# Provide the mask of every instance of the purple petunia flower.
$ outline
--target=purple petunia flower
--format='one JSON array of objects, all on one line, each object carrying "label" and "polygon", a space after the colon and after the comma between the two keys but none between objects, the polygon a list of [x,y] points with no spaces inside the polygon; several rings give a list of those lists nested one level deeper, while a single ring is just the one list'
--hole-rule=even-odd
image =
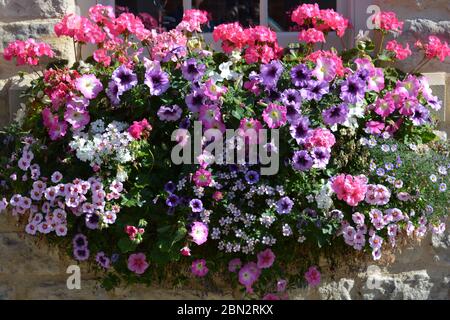
[{"label": "purple petunia flower", "polygon": [[87,247],[88,243],[87,237],[84,235],[80,233],[78,234],[76,234],[73,239],[72,242],[74,248],[83,248]]},{"label": "purple petunia flower", "polygon": [[343,103],[342,104],[335,106],[323,111],[322,114],[323,120],[326,125],[330,125],[331,126],[337,124],[341,124],[345,122],[349,113],[349,109],[347,104]]},{"label": "purple petunia flower", "polygon": [[110,268],[111,264],[111,260],[106,255],[103,251],[99,252],[98,252],[96,256],[96,262],[102,267],[106,269]]},{"label": "purple petunia flower", "polygon": [[173,105],[171,106],[161,106],[157,113],[158,116],[161,121],[175,121],[179,119],[180,119],[182,112],[181,108],[177,105]]},{"label": "purple petunia flower", "polygon": [[125,66],[126,65],[122,65],[116,69],[112,74],[112,80],[117,83],[117,84],[122,92],[129,90],[133,87],[137,85],[138,81],[137,79],[137,75],[130,69]]},{"label": "purple petunia flower", "polygon": [[301,88],[301,92],[302,98],[303,98],[307,100],[313,100],[320,101],[325,94],[329,93],[329,85],[326,81],[322,81],[310,80],[307,87],[302,89]]},{"label": "purple petunia flower", "polygon": [[171,181],[167,182],[164,186],[164,190],[169,193],[173,193],[175,191],[176,187],[175,183],[174,183]]},{"label": "purple petunia flower", "polygon": [[292,166],[294,170],[301,171],[306,171],[310,169],[313,165],[313,160],[306,150],[302,150],[300,151],[296,151],[292,159]]},{"label": "purple petunia flower", "polygon": [[365,68],[362,68],[357,70],[356,74],[359,78],[365,82],[370,79],[371,71]]},{"label": "purple petunia flower", "polygon": [[166,204],[170,207],[175,207],[179,204],[180,200],[178,196],[174,194],[170,194],[166,200]]},{"label": "purple petunia flower", "polygon": [[413,123],[413,125],[417,126],[421,126],[429,122],[430,117],[430,113],[428,109],[421,105],[419,104],[414,107],[412,116],[411,114],[411,119]]},{"label": "purple petunia flower", "polygon": [[329,161],[330,157],[330,151],[328,148],[322,147],[315,147],[312,152],[312,156],[314,164],[313,165],[314,168],[325,169]]},{"label": "purple petunia flower", "polygon": [[300,64],[295,67],[291,69],[291,75],[292,83],[296,86],[302,88],[306,87],[311,79],[312,75],[312,71],[305,65],[304,64]]},{"label": "purple petunia flower", "polygon": [[277,207],[276,209],[279,214],[287,214],[291,212],[293,207],[294,203],[289,197],[286,196],[277,201],[276,205]]},{"label": "purple petunia flower", "polygon": [[289,123],[293,124],[298,122],[301,115],[300,108],[294,105],[286,105],[286,118]]},{"label": "purple petunia flower", "polygon": [[189,206],[190,206],[192,211],[195,212],[202,212],[203,210],[203,204],[201,200],[199,199],[193,199],[189,202]]},{"label": "purple petunia flower", "polygon": [[203,75],[205,71],[206,67],[204,64],[198,64],[195,58],[190,58],[183,63],[181,67],[183,77],[187,80],[191,82],[200,80]]},{"label": "purple petunia flower", "polygon": [[282,94],[281,96],[281,100],[286,106],[291,105],[295,106],[296,107],[300,107],[301,101],[302,103],[302,98],[300,93],[298,90],[294,89],[286,89]]},{"label": "purple petunia flower", "polygon": [[120,90],[119,86],[115,81],[111,80],[108,85],[108,87],[106,90],[106,94],[110,100],[113,105],[117,105],[120,104],[120,96],[121,96],[123,92]]},{"label": "purple petunia flower", "polygon": [[262,79],[262,83],[267,87],[271,88],[276,87],[278,81],[283,71],[283,67],[279,61],[278,60],[274,60],[267,64],[261,65],[260,70],[260,74]]},{"label": "purple petunia flower", "polygon": [[100,218],[98,214],[94,212],[95,213],[90,213],[86,214],[85,219],[86,226],[90,229],[95,230],[93,229],[97,229],[100,221]]},{"label": "purple petunia flower", "polygon": [[256,171],[252,170],[250,170],[245,174],[245,178],[248,184],[254,184],[258,182],[259,180],[259,175]]},{"label": "purple petunia flower", "polygon": [[179,125],[180,129],[189,129],[189,128],[191,124],[191,120],[187,117],[186,117],[181,120]]},{"label": "purple petunia flower", "polygon": [[88,259],[90,254],[89,249],[86,247],[82,247],[84,248],[74,248],[73,253],[75,259],[79,261],[84,261]]},{"label": "purple petunia flower", "polygon": [[185,101],[190,111],[195,113],[199,112],[200,107],[204,105],[205,103],[206,97],[202,91],[200,90],[194,90],[194,91],[186,96]]},{"label": "purple petunia flower", "polygon": [[148,86],[150,90],[150,94],[153,95],[158,96],[164,93],[169,87],[170,86],[169,81],[169,75],[165,72],[158,68],[155,68],[145,73],[145,79],[144,83]]},{"label": "purple petunia flower", "polygon": [[358,77],[354,75],[349,77],[342,83],[341,88],[340,98],[345,102],[353,104],[360,102],[364,99],[365,94],[366,86],[365,82]]},{"label": "purple petunia flower", "polygon": [[298,144],[300,144],[304,143],[310,131],[309,124],[310,126],[310,122],[308,118],[300,116],[298,119],[295,123],[290,126],[290,132],[292,137],[296,140]]}]

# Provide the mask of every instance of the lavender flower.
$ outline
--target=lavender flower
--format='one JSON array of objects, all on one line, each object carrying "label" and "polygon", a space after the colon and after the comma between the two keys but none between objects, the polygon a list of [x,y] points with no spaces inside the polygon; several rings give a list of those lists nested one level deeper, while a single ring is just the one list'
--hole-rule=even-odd
[{"label": "lavender flower", "polygon": [[262,83],[267,87],[271,88],[276,87],[278,81],[283,71],[283,68],[281,64],[278,60],[274,60],[267,64],[261,65],[260,70],[261,77],[262,79]]},{"label": "lavender flower", "polygon": [[83,248],[75,248],[73,251],[74,258],[79,261],[84,261],[88,259],[90,254],[89,249],[85,247]]},{"label": "lavender flower", "polygon": [[314,162],[313,167],[316,168],[322,169],[326,168],[330,158],[330,151],[328,148],[322,147],[314,147],[312,153],[313,160]]},{"label": "lavender flower", "polygon": [[93,229],[97,229],[100,221],[100,218],[98,214],[94,212],[95,213],[90,213],[86,214],[85,219],[86,226],[90,229],[95,230]]},{"label": "lavender flower", "polygon": [[166,200],[166,204],[170,207],[175,207],[179,204],[180,200],[178,196],[174,194],[170,194]]},{"label": "lavender flower", "polygon": [[138,81],[137,79],[137,75],[130,69],[125,66],[126,65],[122,65],[116,69],[112,74],[112,78],[117,84],[122,92],[129,90],[133,87],[137,85]]},{"label": "lavender flower", "polygon": [[259,175],[256,171],[252,170],[250,170],[245,174],[245,178],[248,184],[254,184],[258,182],[259,180]]},{"label": "lavender flower", "polygon": [[347,104],[343,103],[341,104],[336,106],[332,106],[332,107],[322,112],[322,116],[325,124],[331,126],[337,124],[341,124],[345,122],[349,113],[349,109]]},{"label": "lavender flower", "polygon": [[305,117],[300,117],[295,123],[290,126],[290,132],[292,137],[296,140],[298,144],[300,144],[304,143],[307,136],[310,131],[309,127],[310,123],[309,119]]},{"label": "lavender flower", "polygon": [[87,247],[88,243],[87,237],[85,235],[78,233],[80,234],[76,234],[73,239],[72,242],[74,248],[83,248]]},{"label": "lavender flower", "polygon": [[277,201],[277,205],[276,203],[277,208],[278,209],[276,209],[279,214],[289,214],[292,210],[294,203],[290,198],[286,196]]},{"label": "lavender flower", "polygon": [[110,268],[111,264],[111,260],[106,255],[103,251],[99,252],[98,252],[96,256],[96,262],[102,267],[106,269]]},{"label": "lavender flower", "polygon": [[419,104],[415,107],[414,108],[412,116],[411,114],[411,119],[413,123],[413,125],[417,126],[421,126],[429,122],[430,114],[429,110],[425,107]]},{"label": "lavender flower", "polygon": [[306,150],[302,150],[300,151],[296,151],[292,159],[292,166],[294,170],[301,171],[305,171],[309,170],[312,166],[313,164],[313,160]]},{"label": "lavender flower", "polygon": [[145,73],[145,79],[144,83],[148,86],[150,90],[150,94],[153,95],[158,96],[164,93],[169,87],[170,86],[169,81],[169,77],[167,73],[163,71],[158,68],[155,68]]},{"label": "lavender flower", "polygon": [[303,64],[300,64],[295,67],[291,69],[291,79],[293,84],[298,87],[303,88],[307,86],[309,81],[311,80],[312,72],[307,66]]},{"label": "lavender flower", "polygon": [[300,115],[301,117],[300,108],[294,105],[288,105],[290,104],[286,105],[286,118],[289,123],[293,124],[299,121]]},{"label": "lavender flower", "polygon": [[341,88],[340,98],[345,102],[353,104],[360,102],[364,99],[366,86],[365,82],[357,76],[350,76],[342,83]]},{"label": "lavender flower", "polygon": [[206,67],[204,64],[198,64],[195,58],[190,58],[183,63],[181,68],[183,77],[187,80],[192,82],[200,80],[203,75],[205,71]]},{"label": "lavender flower", "polygon": [[204,105],[205,103],[206,97],[201,90],[194,90],[194,91],[186,96],[185,101],[190,111],[195,113],[199,112],[200,107]]},{"label": "lavender flower", "polygon": [[157,113],[158,116],[161,121],[175,121],[179,119],[180,119],[182,112],[181,108],[177,105],[173,105],[171,106],[161,106]]},{"label": "lavender flower", "polygon": [[322,81],[310,80],[307,87],[303,89],[301,89],[302,98],[306,99],[307,100],[311,100],[320,101],[325,94],[329,93],[329,85],[326,81]]},{"label": "lavender flower", "polygon": [[164,190],[169,193],[173,193],[175,191],[176,187],[175,183],[174,183],[171,181],[167,182],[164,186]]},{"label": "lavender flower", "polygon": [[201,200],[197,199],[192,199],[189,203],[190,206],[192,210],[192,212],[202,212],[203,210],[203,204]]},{"label": "lavender flower", "polygon": [[108,87],[106,90],[106,94],[110,100],[113,105],[117,105],[120,104],[120,96],[121,96],[123,92],[120,89],[118,83],[113,80],[111,80],[108,85]]},{"label": "lavender flower", "polygon": [[295,106],[296,107],[300,107],[301,101],[302,103],[302,98],[300,93],[298,90],[294,89],[286,89],[282,94],[281,96],[281,100],[286,106],[291,105]]}]

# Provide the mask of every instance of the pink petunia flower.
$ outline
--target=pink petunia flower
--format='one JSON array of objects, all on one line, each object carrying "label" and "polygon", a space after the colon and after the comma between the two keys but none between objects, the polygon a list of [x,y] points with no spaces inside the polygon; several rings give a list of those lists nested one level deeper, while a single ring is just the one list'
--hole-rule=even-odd
[{"label": "pink petunia flower", "polygon": [[128,269],[133,272],[140,275],[144,273],[148,267],[149,265],[147,261],[146,260],[146,255],[143,253],[137,253],[135,254],[131,254],[128,259]]},{"label": "pink petunia flower", "polygon": [[191,232],[189,234],[192,238],[194,243],[198,244],[196,245],[201,245],[207,241],[208,233],[208,229],[207,225],[202,222],[194,222],[191,228]]},{"label": "pink petunia flower", "polygon": [[309,269],[305,274],[305,278],[307,281],[309,285],[309,286],[314,287],[320,284],[321,279],[321,275],[319,271],[318,271],[316,267],[313,266],[309,268]]},{"label": "pink petunia flower", "polygon": [[193,180],[197,187],[206,187],[210,185],[212,181],[211,174],[211,172],[203,168],[196,171],[193,176]]},{"label": "pink petunia flower", "polygon": [[275,259],[275,255],[270,248],[267,248],[267,249],[257,254],[257,267],[260,269],[270,268],[272,266]]},{"label": "pink petunia flower", "polygon": [[273,129],[278,128],[282,126],[286,123],[287,119],[286,115],[287,111],[286,107],[272,103],[270,103],[264,110],[262,115],[263,117],[264,122],[268,125],[269,128]]},{"label": "pink petunia flower", "polygon": [[80,77],[75,80],[75,85],[78,90],[82,93],[85,98],[90,99],[95,99],[99,93],[103,90],[103,86],[99,79],[94,75],[92,74],[88,74],[90,75],[84,75]]},{"label": "pink petunia flower", "polygon": [[206,265],[206,261],[203,259],[198,259],[193,261],[191,267],[191,271],[195,276],[202,277],[206,276],[209,270]]},{"label": "pink petunia flower", "polygon": [[247,292],[252,293],[253,293],[253,289],[252,288],[253,284],[257,281],[261,273],[261,271],[254,262],[249,262],[241,268],[238,274],[239,280],[240,283],[246,287]]}]

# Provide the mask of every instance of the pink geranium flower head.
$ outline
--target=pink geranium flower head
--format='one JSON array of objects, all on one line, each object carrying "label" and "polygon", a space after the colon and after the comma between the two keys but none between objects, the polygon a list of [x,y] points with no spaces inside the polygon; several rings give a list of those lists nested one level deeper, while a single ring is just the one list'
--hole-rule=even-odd
[{"label": "pink geranium flower head", "polygon": [[267,249],[257,254],[257,267],[260,269],[270,268],[275,260],[275,255],[270,248],[267,248]]},{"label": "pink geranium flower head", "polygon": [[193,261],[191,267],[191,271],[195,276],[202,277],[206,276],[209,270],[206,265],[206,261],[203,259],[198,259]]},{"label": "pink geranium flower head", "polygon": [[152,130],[152,126],[148,123],[147,119],[144,119],[140,121],[134,121],[132,125],[128,128],[128,132],[133,138],[137,140],[142,138],[144,132],[149,132]]},{"label": "pink geranium flower head", "polygon": [[99,93],[103,90],[103,86],[99,79],[94,75],[92,74],[88,74],[90,75],[84,75],[80,77],[75,80],[75,85],[78,90],[82,93],[85,98],[90,99],[95,99]]},{"label": "pink geranium flower head", "polygon": [[309,285],[309,286],[314,287],[320,284],[321,279],[321,275],[319,271],[318,271],[316,267],[313,266],[308,269],[308,270],[305,274],[305,278],[307,281]]},{"label": "pink geranium flower head", "polygon": [[201,245],[207,241],[208,233],[208,226],[202,222],[194,222],[191,228],[191,232],[189,234],[192,238],[194,243],[198,244],[196,245]]},{"label": "pink geranium flower head", "polygon": [[133,272],[140,275],[144,273],[148,267],[149,265],[147,261],[146,260],[146,255],[143,253],[137,253],[135,254],[131,254],[128,259],[128,269]]},{"label": "pink geranium flower head", "polygon": [[305,146],[309,148],[318,147],[323,147],[329,149],[331,149],[336,142],[336,140],[332,132],[329,130],[325,128],[317,128],[313,130],[312,130],[306,139],[306,141]]},{"label": "pink geranium flower head", "polygon": [[51,58],[55,55],[53,51],[49,45],[45,43],[41,42],[37,42],[33,39],[29,39],[25,41],[17,40],[9,44],[4,50],[3,55],[6,60],[16,59],[16,65],[18,66],[26,64],[33,66],[39,64],[39,58],[43,56],[47,56]]},{"label": "pink geranium flower head", "polygon": [[268,126],[269,128],[273,129],[278,128],[282,126],[286,123],[287,119],[286,115],[287,111],[286,107],[272,103],[270,103],[265,109],[262,114],[264,121]]},{"label": "pink geranium flower head", "polygon": [[337,194],[338,199],[347,202],[347,204],[351,206],[355,206],[364,199],[367,191],[367,178],[362,175],[358,176],[354,176],[342,174],[332,178],[331,186],[333,191]]},{"label": "pink geranium flower head", "polygon": [[307,43],[308,44],[314,44],[320,42],[324,43],[325,42],[326,42],[324,33],[321,31],[313,28],[309,28],[311,29],[303,30],[299,33],[298,38],[299,40]]},{"label": "pink geranium flower head", "polygon": [[376,29],[384,31],[390,31],[398,33],[402,33],[403,24],[405,24],[401,21],[399,21],[395,13],[393,12],[385,12],[383,11],[378,13],[373,16],[373,21],[372,21],[375,25],[375,29]]},{"label": "pink geranium flower head", "polygon": [[180,249],[180,251],[181,255],[186,256],[191,256],[191,251],[189,247],[185,246],[184,247]]}]

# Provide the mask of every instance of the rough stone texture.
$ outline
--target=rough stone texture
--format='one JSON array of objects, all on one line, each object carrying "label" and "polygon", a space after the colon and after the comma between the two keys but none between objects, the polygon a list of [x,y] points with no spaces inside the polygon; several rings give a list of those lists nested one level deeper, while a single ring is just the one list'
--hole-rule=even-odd
[{"label": "rough stone texture", "polygon": [[[383,11],[394,11],[400,19],[405,22],[403,34],[397,40],[401,43],[410,43],[411,47],[418,40],[426,41],[429,35],[437,35],[440,39],[450,43],[450,2],[446,0],[379,0],[374,2],[378,4]],[[439,61],[434,61],[425,66],[421,71],[424,72],[450,72],[450,60],[448,58],[443,64]],[[423,55],[415,50],[413,50],[414,55],[398,65],[404,70],[409,71],[418,64],[418,62],[422,59]]]},{"label": "rough stone texture", "polygon": [[[0,213],[0,299],[213,299],[239,297],[225,288],[223,293],[213,292],[205,292],[191,288],[169,288],[136,286],[116,289],[112,292],[107,292],[97,286],[96,276],[90,272],[88,266],[81,265],[82,279],[81,290],[69,290],[66,286],[67,277],[66,270],[68,266],[75,263],[54,248],[25,235],[14,218]],[[302,288],[290,289],[289,294],[292,299],[450,299],[450,235],[448,231],[442,236],[430,236],[419,244],[405,246],[395,257],[395,261],[374,263],[353,259],[344,258],[337,269],[329,270],[325,261],[320,264],[323,274],[322,284],[316,289]],[[60,57],[73,61],[73,48],[70,40],[54,37],[53,26],[63,14],[75,11],[75,0],[0,0],[0,53],[9,41],[16,39],[36,38],[50,43]],[[405,31],[398,41],[414,43],[418,39],[425,40],[429,34],[436,34],[443,39],[450,42],[450,3],[446,0],[377,0],[382,10],[394,10],[401,19],[405,20]],[[25,68],[18,68],[12,63],[0,60],[0,128],[7,123],[14,113],[19,103],[18,93],[30,79],[21,82],[16,78],[12,78],[20,70],[31,71]],[[445,64],[437,63],[430,64],[422,71],[435,72],[450,72],[450,64],[448,59]],[[404,63],[400,66],[408,71],[421,57],[416,54],[411,62]],[[440,90],[443,97],[447,96],[447,106],[450,101],[450,90],[444,90],[443,85],[438,83],[436,90]],[[449,107],[441,116],[450,120]],[[450,75],[447,75],[447,84],[450,83]],[[92,0],[83,1],[83,5]]]},{"label": "rough stone texture", "polygon": [[74,10],[75,4],[75,0],[32,0],[34,1],[26,0],[0,0],[0,21],[6,21],[23,20],[35,18],[51,18],[63,16],[66,12]]},{"label": "rough stone texture", "polygon": [[[335,299],[339,300],[362,299],[396,299],[401,300],[450,299],[450,234],[448,230],[442,236],[430,235],[419,243],[413,242],[403,245],[399,251],[391,252],[386,248],[384,260],[377,262],[369,260],[363,261],[362,256],[345,257],[332,269],[324,259],[319,263],[322,273],[322,282],[318,288],[290,288],[289,293],[290,299]],[[0,299],[225,299],[240,298],[239,294],[224,287],[211,292],[188,286],[169,288],[165,286],[155,286],[149,287],[138,285],[117,288],[108,292],[100,288],[96,280],[99,275],[93,274],[87,264],[81,264],[81,290],[69,290],[65,284],[69,275],[66,273],[67,267],[76,263],[54,248],[19,231],[15,219],[4,214],[0,218]]]}]

